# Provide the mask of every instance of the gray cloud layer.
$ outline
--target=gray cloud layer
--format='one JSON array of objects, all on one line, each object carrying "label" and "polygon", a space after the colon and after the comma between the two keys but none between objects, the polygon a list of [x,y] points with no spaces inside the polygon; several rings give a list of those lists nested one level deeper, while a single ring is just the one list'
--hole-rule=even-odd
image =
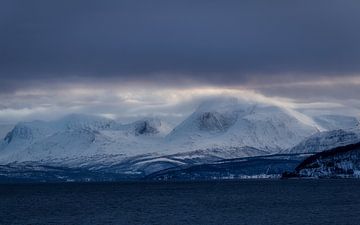
[{"label": "gray cloud layer", "polygon": [[108,0],[104,1],[86,0],[59,1],[39,0],[1,0],[0,5],[0,122],[56,117],[71,112],[102,114],[114,114],[121,117],[132,117],[162,114],[166,117],[180,118],[190,113],[202,100],[215,97],[232,88],[240,91],[235,95],[243,96],[242,90],[250,90],[249,98],[257,98],[258,94],[275,99],[279,97],[291,99],[301,104],[322,105],[340,104],[346,112],[350,106],[360,110],[360,12],[360,0],[346,0],[290,1],[286,0],[204,1],[160,1]]},{"label": "gray cloud layer", "polygon": [[91,82],[99,79],[105,81],[165,82],[175,84],[186,81],[224,85],[263,82],[277,82],[310,79],[320,76],[325,78],[358,74],[360,70],[360,2],[356,0],[342,1],[323,0],[317,1],[167,1],[99,1],[86,0],[60,1],[36,0],[30,1],[6,0],[0,2],[0,61],[1,91],[8,91],[45,82]]}]

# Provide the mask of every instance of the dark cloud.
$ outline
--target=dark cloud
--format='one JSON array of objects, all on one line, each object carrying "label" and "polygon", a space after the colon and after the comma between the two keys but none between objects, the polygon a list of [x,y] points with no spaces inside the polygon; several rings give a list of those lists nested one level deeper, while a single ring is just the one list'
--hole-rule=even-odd
[{"label": "dark cloud", "polygon": [[181,81],[189,81],[216,84],[240,84],[248,82],[278,82],[284,80],[294,80],[311,79],[318,75],[331,77],[358,74],[360,70],[360,2],[356,0],[342,1],[323,0],[317,1],[167,1],[99,1],[85,0],[59,1],[37,0],[29,1],[5,0],[0,2],[0,74],[2,91],[12,90],[20,86],[37,85],[39,81],[54,82],[85,82],[97,79],[108,81],[171,82],[175,84]]}]

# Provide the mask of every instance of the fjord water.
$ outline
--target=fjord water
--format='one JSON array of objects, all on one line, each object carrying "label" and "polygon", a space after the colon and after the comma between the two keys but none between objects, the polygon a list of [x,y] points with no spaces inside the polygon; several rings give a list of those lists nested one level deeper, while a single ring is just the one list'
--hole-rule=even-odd
[{"label": "fjord water", "polygon": [[137,224],[169,224],[173,225],[182,224],[238,224],[255,225],[274,224],[278,225],[301,224],[332,225],[330,224],[358,225],[360,220],[360,180],[243,180],[239,181],[185,182],[173,182],[169,183],[159,182],[109,183],[74,183],[52,184],[0,184],[0,224],[118,224],[122,225]]}]

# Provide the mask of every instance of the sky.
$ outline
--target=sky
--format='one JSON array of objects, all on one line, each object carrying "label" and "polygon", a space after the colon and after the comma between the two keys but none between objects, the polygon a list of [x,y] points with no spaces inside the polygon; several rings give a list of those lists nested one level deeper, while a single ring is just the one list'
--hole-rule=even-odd
[{"label": "sky", "polygon": [[23,120],[42,119],[52,119],[71,113],[87,113],[128,120],[149,116],[158,116],[178,121],[190,113],[203,101],[225,95],[277,104],[301,110],[313,110],[322,109],[328,112],[357,112],[360,108],[360,4],[359,0],[277,1],[254,0],[234,1],[186,1],[159,1],[109,0],[105,1],[83,0],[60,1],[38,0],[1,0],[0,5],[0,123],[12,123]]}]

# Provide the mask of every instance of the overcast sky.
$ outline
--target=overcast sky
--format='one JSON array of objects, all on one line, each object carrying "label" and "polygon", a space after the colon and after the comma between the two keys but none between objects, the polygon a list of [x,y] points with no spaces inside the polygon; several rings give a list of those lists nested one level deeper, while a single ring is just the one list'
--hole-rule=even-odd
[{"label": "overcast sky", "polygon": [[327,108],[339,105],[357,110],[360,106],[360,0],[278,1],[210,1],[156,1],[112,0],[102,1],[82,0],[60,1],[38,0],[1,0],[0,5],[0,123],[60,116],[72,112],[98,114],[121,118],[157,115],[174,118],[181,118],[193,110],[200,101],[220,95],[232,95],[278,102],[295,107],[323,106]]}]

